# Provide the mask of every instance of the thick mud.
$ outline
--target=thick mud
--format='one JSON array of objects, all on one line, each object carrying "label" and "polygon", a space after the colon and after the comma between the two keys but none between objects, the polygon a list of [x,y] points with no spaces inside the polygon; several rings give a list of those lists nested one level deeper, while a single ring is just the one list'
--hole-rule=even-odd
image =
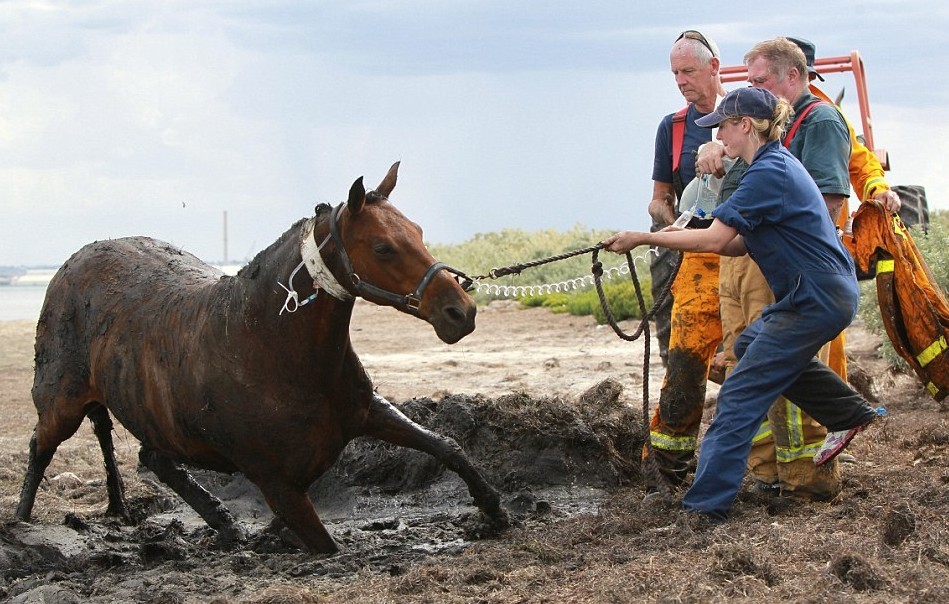
[{"label": "thick mud", "polygon": [[[13,602],[129,602],[182,601],[169,578],[200,572],[204,579],[190,582],[188,597],[210,598],[223,594],[237,596],[276,577],[321,576],[339,579],[369,571],[397,574],[430,555],[461,552],[474,541],[498,536],[473,505],[464,482],[427,454],[370,439],[357,439],[346,448],[335,467],[312,486],[310,494],[322,519],[341,546],[342,553],[328,558],[302,552],[290,532],[276,524],[258,489],[242,477],[196,471],[195,477],[233,511],[250,539],[234,548],[222,549],[204,522],[142,467],[137,470],[145,487],[130,503],[135,522],[131,525],[99,515],[68,514],[61,524],[8,523],[0,533],[0,562],[5,569],[0,594]],[[580,402],[513,394],[493,399],[479,396],[451,395],[437,401],[428,398],[412,399],[400,407],[414,421],[456,440],[494,486],[503,493],[503,504],[516,524],[594,512],[607,493],[638,479],[643,430],[641,414],[620,402],[621,384],[607,379],[582,395]],[[42,488],[80,491],[105,488],[102,484],[86,484],[67,473],[52,478]]]}]

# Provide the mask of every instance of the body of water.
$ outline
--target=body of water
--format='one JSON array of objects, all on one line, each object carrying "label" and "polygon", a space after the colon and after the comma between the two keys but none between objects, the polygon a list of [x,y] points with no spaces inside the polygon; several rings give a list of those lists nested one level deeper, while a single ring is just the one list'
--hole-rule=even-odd
[{"label": "body of water", "polygon": [[0,321],[24,320],[37,321],[46,295],[46,286],[25,286],[6,286],[0,287]]}]

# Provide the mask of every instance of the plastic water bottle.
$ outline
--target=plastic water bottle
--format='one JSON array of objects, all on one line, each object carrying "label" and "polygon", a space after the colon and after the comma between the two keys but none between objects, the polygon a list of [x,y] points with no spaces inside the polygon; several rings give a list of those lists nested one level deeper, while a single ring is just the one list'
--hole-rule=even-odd
[{"label": "plastic water bottle", "polygon": [[721,187],[721,179],[705,174],[701,178],[698,188],[696,203],[698,207],[710,210],[715,208],[717,204]]},{"label": "plastic water bottle", "polygon": [[671,226],[679,228],[684,228],[688,224],[692,217],[696,206],[693,205],[693,207],[681,213],[679,217],[678,217]]}]

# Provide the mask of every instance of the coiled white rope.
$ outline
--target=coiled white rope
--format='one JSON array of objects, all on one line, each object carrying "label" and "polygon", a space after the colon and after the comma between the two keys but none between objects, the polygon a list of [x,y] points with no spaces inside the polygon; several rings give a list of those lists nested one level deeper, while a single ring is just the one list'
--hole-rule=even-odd
[{"label": "coiled white rope", "polygon": [[[525,285],[499,285],[495,283],[488,283],[481,280],[475,280],[473,286],[476,293],[494,296],[519,298],[572,292],[594,285],[595,281],[592,274],[578,277],[554,283]],[[625,276],[629,274],[630,268],[628,264],[624,263],[603,271],[603,278],[610,279],[617,275]],[[658,256],[658,251],[657,247],[652,247],[642,254],[633,258],[634,264],[640,261],[647,262],[651,254]]]}]

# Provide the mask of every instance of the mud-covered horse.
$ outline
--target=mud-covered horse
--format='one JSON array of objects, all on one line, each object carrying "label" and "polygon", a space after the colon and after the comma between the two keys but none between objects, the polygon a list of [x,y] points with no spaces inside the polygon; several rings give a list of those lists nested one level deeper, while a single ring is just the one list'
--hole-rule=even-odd
[{"label": "mud-covered horse", "polygon": [[338,550],[307,495],[307,488],[333,464],[348,441],[363,434],[430,453],[464,479],[476,504],[497,528],[508,522],[497,492],[485,481],[455,442],[418,426],[376,393],[350,342],[349,327],[355,297],[394,307],[427,321],[446,344],[456,342],[474,330],[476,307],[455,279],[454,270],[436,262],[423,243],[421,229],[387,201],[397,178],[397,162],[375,191],[365,192],[361,177],[351,186],[348,201],[334,208],[320,206],[313,218],[301,220],[233,277],[224,276],[195,257],[165,243],[142,237],[92,243],[75,253],[52,279],[37,328],[33,397],[39,418],[30,444],[29,461],[15,517],[29,521],[39,483],[59,444],[73,435],[88,415],[106,461],[109,514],[126,516],[122,482],[113,453],[111,414],[141,441],[140,460],[196,510],[225,542],[243,537],[231,513],[180,466],[241,473],[260,488],[273,512],[315,553]]}]

